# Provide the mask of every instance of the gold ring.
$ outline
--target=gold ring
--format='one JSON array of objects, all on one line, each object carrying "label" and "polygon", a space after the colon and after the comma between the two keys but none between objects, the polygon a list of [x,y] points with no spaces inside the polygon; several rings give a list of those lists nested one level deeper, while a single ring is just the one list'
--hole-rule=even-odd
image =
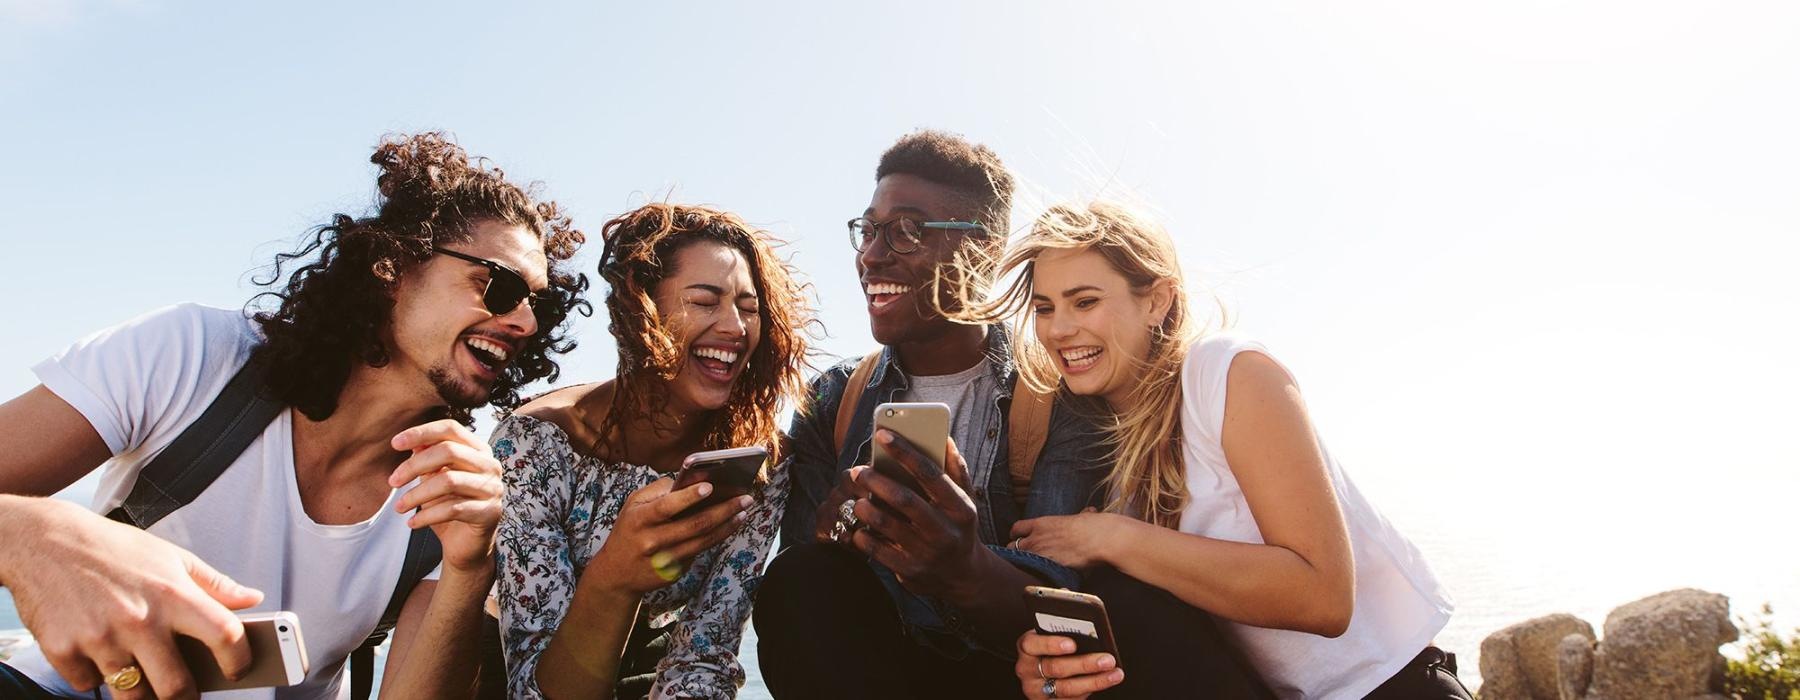
[{"label": "gold ring", "polygon": [[658,577],[668,582],[673,582],[681,576],[683,567],[672,554],[666,551],[659,551],[652,554],[650,558],[650,565]]},{"label": "gold ring", "polygon": [[118,691],[128,691],[138,686],[142,680],[142,671],[136,664],[129,664],[104,677],[104,683],[109,687]]}]

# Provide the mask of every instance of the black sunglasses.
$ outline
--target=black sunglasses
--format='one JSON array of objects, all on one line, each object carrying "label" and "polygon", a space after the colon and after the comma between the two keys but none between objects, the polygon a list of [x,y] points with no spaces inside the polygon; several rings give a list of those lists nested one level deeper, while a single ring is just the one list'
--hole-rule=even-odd
[{"label": "black sunglasses", "polygon": [[489,280],[483,295],[483,304],[487,310],[497,316],[502,316],[512,312],[523,302],[528,302],[543,327],[542,322],[560,310],[555,294],[548,289],[543,293],[531,292],[527,283],[520,273],[503,264],[451,250],[433,247],[433,252],[445,255],[485,267],[489,272]]}]

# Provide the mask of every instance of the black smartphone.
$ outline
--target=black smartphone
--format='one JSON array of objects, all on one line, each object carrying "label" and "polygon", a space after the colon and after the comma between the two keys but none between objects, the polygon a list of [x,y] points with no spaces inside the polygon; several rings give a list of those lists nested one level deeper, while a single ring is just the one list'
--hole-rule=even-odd
[{"label": "black smartphone", "polygon": [[1103,601],[1098,596],[1065,589],[1035,586],[1027,586],[1024,590],[1025,602],[1034,615],[1037,631],[1041,634],[1066,636],[1076,642],[1078,655],[1102,652],[1112,654],[1117,665],[1121,667],[1125,664],[1120,657]]},{"label": "black smartphone", "polygon": [[687,457],[675,478],[673,490],[683,489],[702,482],[712,483],[713,491],[708,497],[683,511],[679,517],[683,517],[725,500],[752,493],[758,476],[768,457],[767,449],[759,446],[753,446],[695,453]]}]

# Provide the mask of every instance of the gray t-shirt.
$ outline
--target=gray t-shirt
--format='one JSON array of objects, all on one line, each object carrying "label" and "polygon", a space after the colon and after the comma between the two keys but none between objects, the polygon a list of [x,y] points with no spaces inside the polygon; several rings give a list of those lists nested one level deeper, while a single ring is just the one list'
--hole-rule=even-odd
[{"label": "gray t-shirt", "polygon": [[909,388],[897,395],[896,400],[904,402],[943,403],[949,407],[951,414],[951,436],[964,458],[973,484],[985,484],[998,441],[994,439],[997,427],[993,397],[999,392],[989,360],[985,358],[970,368],[956,374],[932,376],[908,376]]}]

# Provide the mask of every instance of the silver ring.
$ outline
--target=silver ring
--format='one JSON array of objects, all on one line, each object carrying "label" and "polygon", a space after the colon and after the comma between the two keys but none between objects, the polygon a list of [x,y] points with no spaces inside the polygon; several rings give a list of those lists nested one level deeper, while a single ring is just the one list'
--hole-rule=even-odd
[{"label": "silver ring", "polygon": [[1015,549],[1019,549],[1023,539],[1023,537],[1019,537],[1014,539],[1008,544],[1008,548]]},{"label": "silver ring", "polygon": [[1050,678],[1045,678],[1041,689],[1043,694],[1047,698],[1056,698],[1056,679]]},{"label": "silver ring", "polygon": [[854,512],[855,499],[847,499],[840,506],[838,510],[839,522],[844,523],[846,530],[853,530],[861,524]]},{"label": "silver ring", "polygon": [[848,529],[842,519],[834,522],[827,538],[834,543],[840,543],[848,532]]}]

